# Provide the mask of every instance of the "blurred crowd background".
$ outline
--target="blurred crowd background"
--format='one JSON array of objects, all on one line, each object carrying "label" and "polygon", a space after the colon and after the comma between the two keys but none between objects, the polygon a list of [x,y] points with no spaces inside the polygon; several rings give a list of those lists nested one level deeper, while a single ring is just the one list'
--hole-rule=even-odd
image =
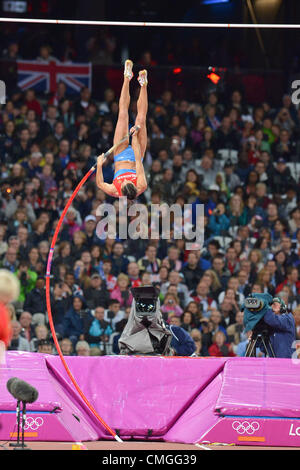
[{"label": "blurred crowd background", "polygon": [[[97,208],[104,202],[116,203],[96,187],[94,174],[83,186],[66,215],[53,256],[51,283],[51,304],[55,328],[64,355],[93,355],[118,354],[118,339],[126,323],[132,300],[129,287],[153,284],[159,286],[161,306],[165,322],[183,327],[193,338],[198,356],[244,355],[247,342],[241,309],[244,298],[251,292],[265,292],[282,297],[295,317],[297,332],[300,336],[300,284],[299,273],[300,223],[299,187],[300,167],[300,111],[292,102],[289,89],[269,100],[251,101],[242,86],[234,86],[235,82],[205,85],[199,82],[195,100],[185,98],[183,89],[189,89],[191,82],[152,92],[151,79],[159,60],[145,48],[135,65],[136,70],[147,67],[149,79],[148,146],[144,160],[148,189],[138,200],[150,208],[152,204],[191,204],[193,218],[198,204],[205,204],[205,241],[203,249],[187,250],[184,238],[164,240],[108,238],[102,241],[97,234]],[[97,155],[111,148],[118,111],[118,91],[105,82],[69,96],[64,83],[58,83],[55,92],[50,94],[37,93],[34,89],[21,90],[13,80],[8,82],[8,96],[0,111],[0,162],[1,166],[0,201],[0,266],[13,272],[20,282],[21,292],[19,300],[10,306],[13,329],[13,336],[9,349],[32,351],[56,354],[50,332],[45,293],[45,274],[50,244],[59,219],[66,204],[78,183],[95,162]],[[49,61],[54,49],[42,40],[36,44],[36,54],[30,57],[16,37],[2,32],[3,45],[2,58],[12,63],[21,58]],[[99,40],[91,41],[88,59],[109,67],[110,57],[100,58],[115,49],[106,33],[99,49]],[[60,60],[76,60],[76,51],[66,41]],[[133,85],[129,121],[134,124],[138,88]],[[104,168],[105,181],[112,182],[114,168],[111,160]],[[119,90],[122,83],[123,63],[119,64]]]}]

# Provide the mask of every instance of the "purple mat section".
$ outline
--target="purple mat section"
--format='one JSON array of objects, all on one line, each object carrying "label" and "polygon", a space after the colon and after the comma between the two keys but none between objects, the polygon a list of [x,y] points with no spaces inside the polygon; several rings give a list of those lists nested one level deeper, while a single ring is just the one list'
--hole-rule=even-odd
[{"label": "purple mat section", "polygon": [[[118,430],[120,436],[163,436],[178,418],[190,405],[197,396],[206,386],[223,368],[225,360],[217,358],[177,358],[149,357],[105,356],[100,358],[71,357],[67,358],[68,366],[84,394],[106,423],[112,428]],[[71,382],[59,358],[60,357],[48,356],[47,362],[53,373],[71,387]]]},{"label": "purple mat section", "polygon": [[7,381],[12,377],[17,377],[29,383],[38,390],[39,396],[35,403],[27,405],[28,410],[38,410],[50,412],[54,409],[62,410],[62,404],[60,398],[49,384],[49,373],[45,363],[45,357],[43,354],[24,352],[12,351],[6,353],[6,364],[0,365],[0,380],[1,384],[0,399],[1,409],[10,410],[15,410],[15,401],[7,390],[6,385]]},{"label": "purple mat section", "polygon": [[224,376],[220,394],[216,403],[216,411],[223,415],[262,416],[275,417],[300,418],[300,360],[296,359],[252,358],[235,358],[227,361],[224,367]]},{"label": "purple mat section", "polygon": [[169,442],[192,443],[196,443],[202,440],[202,436],[206,434],[221,418],[214,412],[216,400],[217,400],[221,387],[223,374],[221,372],[198,396],[187,410],[177,421],[167,433],[165,434],[164,439]]}]

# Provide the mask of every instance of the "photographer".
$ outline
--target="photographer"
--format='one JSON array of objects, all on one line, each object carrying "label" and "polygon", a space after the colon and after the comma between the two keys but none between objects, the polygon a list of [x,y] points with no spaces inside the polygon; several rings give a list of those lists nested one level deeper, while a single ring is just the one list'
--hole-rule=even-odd
[{"label": "photographer", "polygon": [[84,336],[90,347],[98,347],[102,350],[105,350],[110,336],[113,332],[112,328],[108,322],[104,320],[104,315],[105,311],[102,306],[96,306],[94,314],[94,318],[92,317],[87,321],[84,330]]},{"label": "photographer", "polygon": [[226,209],[224,204],[223,203],[219,203],[215,209],[213,210],[212,214],[209,219],[208,227],[209,227],[212,233],[212,236],[217,236],[221,235],[222,236],[227,235],[227,232],[230,226],[229,219],[226,215],[225,212]]},{"label": "photographer", "polygon": [[264,316],[264,322],[271,328],[270,333],[270,342],[275,354],[275,357],[280,358],[291,358],[293,352],[292,345],[296,338],[296,334],[295,321],[292,313],[287,311],[286,305],[280,297],[274,297],[271,308],[269,308]]},{"label": "photographer", "polygon": [[35,287],[38,276],[36,272],[32,271],[30,268],[30,264],[28,260],[21,260],[19,266],[17,270],[14,274],[16,275],[20,282],[20,295],[18,299],[20,302],[24,303],[26,297],[28,293],[32,291]]},{"label": "photographer", "polygon": [[279,297],[273,297],[267,293],[252,293],[246,298],[244,303],[241,308],[244,313],[244,319],[245,333],[250,334],[249,341],[245,354],[248,357],[255,356],[257,347],[268,357],[290,358],[293,352],[292,349],[296,336],[295,322],[292,313],[288,313],[287,307],[283,300]]},{"label": "photographer", "polygon": [[109,323],[113,330],[115,329],[115,325],[124,318],[125,318],[125,314],[124,310],[120,309],[120,302],[116,299],[111,299],[108,306],[108,309],[105,310],[104,320]]}]

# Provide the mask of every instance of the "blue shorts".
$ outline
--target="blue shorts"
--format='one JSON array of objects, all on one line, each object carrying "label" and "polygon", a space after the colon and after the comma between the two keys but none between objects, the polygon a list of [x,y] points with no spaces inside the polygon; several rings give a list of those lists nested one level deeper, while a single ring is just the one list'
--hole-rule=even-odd
[{"label": "blue shorts", "polygon": [[128,161],[135,162],[135,157],[134,152],[130,144],[125,150],[114,156],[114,163],[119,162]]}]

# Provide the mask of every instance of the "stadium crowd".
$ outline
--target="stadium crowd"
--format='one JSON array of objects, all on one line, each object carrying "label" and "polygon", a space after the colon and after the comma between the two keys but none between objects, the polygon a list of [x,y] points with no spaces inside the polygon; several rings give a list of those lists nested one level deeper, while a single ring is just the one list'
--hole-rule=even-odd
[{"label": "stadium crowd", "polygon": [[[144,162],[149,187],[139,200],[150,208],[151,203],[190,204],[194,215],[197,204],[204,204],[205,230],[204,248],[187,250],[184,238],[164,240],[108,238],[103,240],[98,237],[96,210],[102,202],[115,202],[97,188],[94,175],[82,187],[65,217],[53,256],[51,284],[51,304],[54,323],[63,355],[91,355],[118,354],[118,339],[126,323],[132,300],[129,287],[154,284],[160,288],[161,308],[165,322],[183,327],[193,338],[198,356],[225,356],[244,355],[248,337],[244,334],[242,304],[250,292],[266,292],[280,296],[294,314],[299,340],[300,336],[300,281],[299,277],[300,221],[299,188],[300,114],[287,94],[282,97],[282,105],[276,109],[266,102],[254,107],[245,102],[239,89],[233,90],[225,101],[213,90],[201,104],[178,100],[168,89],[157,99],[151,98],[151,73],[149,79],[148,146]],[[118,110],[118,98],[111,88],[104,90],[102,102],[95,101],[90,90],[85,87],[75,98],[67,95],[65,85],[59,82],[55,95],[38,97],[33,90],[14,90],[0,110],[0,149],[1,171],[0,218],[0,268],[11,270],[19,280],[21,289],[18,301],[10,305],[13,333],[9,349],[32,351],[55,354],[46,307],[45,276],[49,249],[56,226],[66,204],[78,183],[95,162],[95,157],[111,147]],[[112,182],[113,166],[110,161],[104,168],[105,181]],[[136,98],[130,106],[130,117],[133,124],[136,111]]]}]

